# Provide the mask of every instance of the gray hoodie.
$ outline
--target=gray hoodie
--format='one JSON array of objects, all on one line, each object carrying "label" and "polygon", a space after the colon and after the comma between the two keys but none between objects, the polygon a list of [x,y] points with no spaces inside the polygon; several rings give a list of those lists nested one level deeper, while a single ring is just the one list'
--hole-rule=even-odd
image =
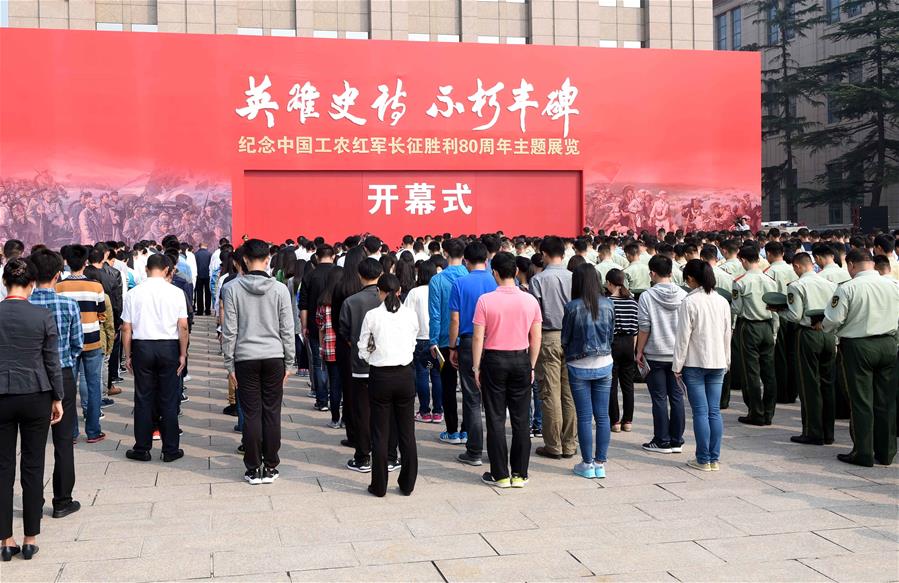
[{"label": "gray hoodie", "polygon": [[295,358],[294,321],[291,304],[291,296],[286,286],[262,272],[254,271],[231,282],[223,291],[223,308],[224,312],[222,328],[224,362],[229,373],[234,372],[234,362],[277,358],[284,359],[286,368],[291,366]]},{"label": "gray hoodie", "polygon": [[646,359],[663,362],[672,362],[678,321],[677,309],[687,295],[685,291],[673,283],[664,283],[655,285],[640,295],[638,306],[638,325],[640,332],[649,332],[649,337],[643,351]]}]

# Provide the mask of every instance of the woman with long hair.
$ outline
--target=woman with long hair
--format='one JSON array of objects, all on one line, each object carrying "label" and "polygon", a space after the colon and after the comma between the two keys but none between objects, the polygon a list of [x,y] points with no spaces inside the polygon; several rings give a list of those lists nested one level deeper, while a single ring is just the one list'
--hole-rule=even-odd
[{"label": "woman with long hair", "polygon": [[388,443],[391,426],[395,422],[402,467],[397,481],[402,494],[410,495],[415,487],[418,464],[414,425],[415,384],[412,364],[419,328],[417,315],[399,301],[400,283],[396,276],[388,273],[381,276],[377,284],[382,304],[365,315],[358,344],[359,356],[370,364],[369,385],[371,403],[372,477],[368,492],[380,497],[386,494],[388,475]]},{"label": "woman with long hair", "polygon": [[[613,368],[609,407],[612,432],[631,432],[634,410],[634,379],[637,373],[635,357],[635,348],[638,329],[637,318],[638,304],[625,285],[625,276],[622,270],[614,268],[606,273],[606,286],[607,294],[614,306],[614,336],[612,345]],[[621,388],[623,411],[619,412],[618,391],[619,384]]]},{"label": "woman with long hair", "polygon": [[672,370],[676,376],[685,385],[693,417],[693,426],[696,443],[696,458],[686,463],[693,468],[705,472],[718,470],[723,430],[723,423],[719,408],[723,378],[730,365],[731,329],[731,313],[729,303],[715,290],[716,282],[712,267],[707,263],[698,259],[692,259],[686,263],[683,273],[685,282],[691,290],[678,308],[678,326],[676,332]]},{"label": "woman with long hair", "polygon": [[[362,289],[361,282],[358,273],[358,266],[367,257],[364,248],[360,246],[351,247],[344,257],[342,277],[332,292],[331,310],[333,321],[339,323],[340,313],[345,300]],[[336,336],[335,357],[340,377],[348,386],[352,375],[351,352],[351,339],[341,336],[338,325],[335,330]],[[341,444],[347,447],[356,448],[356,428],[352,421],[353,417],[352,412],[354,406],[351,390],[342,390],[343,412],[342,417],[346,432],[346,439],[341,440]]]},{"label": "woman with long hair", "polygon": [[[50,425],[59,422],[63,415],[62,400],[64,392],[56,320],[49,310],[28,301],[37,280],[37,269],[31,261],[16,258],[9,261],[4,268],[2,279],[8,294],[0,304],[0,390],[0,540],[0,560],[7,561],[20,552],[27,561],[38,551],[36,538],[39,533],[43,509],[45,450]],[[24,534],[23,545],[19,547],[13,536],[13,488],[16,472],[16,447],[21,434],[21,454],[20,475]]]},{"label": "woman with long hair", "polygon": [[295,259],[291,277],[287,278],[285,282],[291,295],[292,301],[291,303],[294,320],[297,375],[301,375],[304,371],[308,376],[308,359],[305,353],[305,349],[302,336],[302,328],[300,318],[299,302],[300,290],[302,286],[302,279],[308,262],[303,259]]},{"label": "woman with long hair", "polygon": [[334,429],[340,429],[341,380],[336,360],[336,336],[334,322],[334,316],[331,309],[334,291],[341,280],[343,268],[335,266],[329,272],[325,282],[325,286],[318,299],[315,318],[319,333],[319,343],[322,361],[328,378],[329,394],[329,408],[331,415],[331,420],[327,425]]},{"label": "woman with long hair", "polygon": [[[609,400],[613,363],[611,352],[614,324],[614,308],[612,302],[603,294],[595,267],[587,262],[574,269],[572,280],[572,301],[565,305],[561,337],[562,346],[565,354],[570,386],[577,414],[577,431],[582,460],[573,469],[574,473],[585,478],[604,478],[610,437]],[[594,450],[593,421],[596,425],[596,441]]]},{"label": "woman with long hair", "polygon": [[[419,326],[414,357],[416,391],[419,399],[419,409],[415,416],[416,421],[426,423],[443,423],[442,387],[439,363],[432,354],[430,348],[429,321],[429,282],[437,272],[436,266],[431,260],[418,262],[418,271],[417,286],[411,289],[405,298],[404,305],[417,315]],[[401,260],[397,267],[405,263]]]},{"label": "woman with long hair", "polygon": [[[400,281],[401,289],[401,301],[405,302],[410,291],[418,285],[416,282],[416,270],[413,262],[399,260],[395,267],[395,273]],[[404,255],[412,255],[408,252],[404,252]]]}]

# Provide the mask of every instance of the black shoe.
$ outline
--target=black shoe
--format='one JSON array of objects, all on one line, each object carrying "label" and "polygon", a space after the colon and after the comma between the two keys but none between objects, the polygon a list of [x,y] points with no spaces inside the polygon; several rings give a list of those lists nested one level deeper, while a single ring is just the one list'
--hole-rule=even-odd
[{"label": "black shoe", "polygon": [[124,378],[123,378],[120,376],[116,376],[111,379],[112,384],[113,383],[120,383],[124,382]]},{"label": "black shoe", "polygon": [[111,406],[115,404],[115,401],[111,398],[106,397],[108,398],[102,398],[101,401],[101,409]]},{"label": "black shoe", "polygon": [[832,438],[826,438],[828,439],[824,439],[824,445],[831,445],[834,443],[834,439]]},{"label": "black shoe", "polygon": [[237,405],[236,404],[232,404],[225,407],[222,412],[225,415],[237,417],[238,415],[237,409]]},{"label": "black shoe", "polygon": [[237,452],[241,454],[244,454],[245,452],[245,446],[242,444],[237,447]]},{"label": "black shoe", "polygon": [[252,485],[258,485],[262,483],[263,471],[261,467],[246,471],[244,477],[245,481]]},{"label": "black shoe", "polygon": [[388,461],[387,467],[388,471],[389,472],[393,472],[402,468],[402,464],[401,461],[397,460],[398,461]]},{"label": "black shoe", "polygon": [[34,555],[38,553],[39,549],[38,545],[28,544],[23,544],[22,547],[22,556],[24,560],[31,560]]},{"label": "black shoe", "polygon": [[180,400],[182,402],[186,402],[190,400],[189,396],[183,393],[182,394]]},{"label": "black shoe", "polygon": [[11,560],[13,556],[18,555],[21,551],[21,547],[17,546],[2,546],[0,549],[0,561],[7,562]]},{"label": "black shoe", "polygon": [[837,457],[838,460],[845,463],[865,467],[873,467],[873,462],[869,463],[864,463],[857,459],[851,454],[838,454]]},{"label": "black shoe", "polygon": [[133,460],[147,462],[151,461],[151,456],[149,452],[144,452],[131,449],[126,451],[126,457]]},{"label": "black shoe", "polygon": [[313,408],[318,411],[329,412],[330,408],[328,404],[315,404]]},{"label": "black shoe", "polygon": [[672,449],[670,444],[666,442],[662,443],[652,440],[652,441],[642,444],[642,448],[643,450],[655,453],[669,454],[673,453]]},{"label": "black shoe", "polygon": [[370,485],[367,487],[367,491],[371,494],[378,497],[382,497],[385,495],[381,494],[381,495],[376,494],[372,485]]},{"label": "black shoe", "polygon": [[541,447],[537,447],[535,451],[536,455],[547,458],[557,460],[561,459],[562,455],[554,453],[550,451],[544,446],[539,446]]},{"label": "black shoe", "polygon": [[355,444],[351,442],[347,439],[343,439],[340,441],[340,445],[353,449],[355,449]]},{"label": "black shoe", "polygon": [[753,418],[749,416],[738,416],[738,422],[749,425],[756,426],[764,426],[766,421]]},{"label": "black shoe", "polygon": [[53,519],[59,519],[63,518],[80,510],[81,507],[80,502],[73,500],[65,505],[54,509],[52,515]]},{"label": "black shoe", "polygon": [[262,473],[262,484],[270,484],[279,478],[279,473],[278,469],[265,467]]},{"label": "black shoe", "polygon": [[823,445],[824,443],[823,439],[810,437],[803,435],[797,436],[791,436],[790,439],[791,442],[799,444],[814,445]]},{"label": "black shoe", "polygon": [[576,452],[574,453],[563,453],[561,457],[564,459],[569,459],[573,458],[576,454]]},{"label": "black shoe", "polygon": [[371,473],[371,461],[358,461],[354,458],[352,458],[346,462],[346,468],[360,473]]},{"label": "black shoe", "polygon": [[167,453],[163,452],[162,457],[163,462],[171,462],[175,461],[184,457],[184,453],[183,449],[177,449],[176,451],[171,453]]},{"label": "black shoe", "polygon": [[532,439],[533,438],[542,438],[543,436],[542,428],[532,427],[530,431]]},{"label": "black shoe", "polygon": [[457,461],[464,464],[472,466],[480,466],[484,463],[480,455],[476,456],[469,454],[467,451],[462,453],[457,456]]}]

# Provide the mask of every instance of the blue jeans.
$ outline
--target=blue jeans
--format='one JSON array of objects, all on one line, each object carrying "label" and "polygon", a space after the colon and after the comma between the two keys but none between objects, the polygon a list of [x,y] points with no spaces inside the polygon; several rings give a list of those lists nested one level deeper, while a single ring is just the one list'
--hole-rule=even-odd
[{"label": "blue jeans", "polygon": [[[594,462],[603,463],[607,460],[607,454],[610,441],[610,420],[608,411],[612,373],[612,365],[597,369],[587,369],[568,366],[568,377],[577,415],[577,426],[578,440],[583,462],[588,463]],[[593,423],[594,419],[596,424],[596,447],[594,456],[593,441]]]},{"label": "blue jeans", "polygon": [[310,366],[312,387],[316,394],[316,405],[326,405],[329,401],[329,396],[328,377],[320,355],[320,344],[318,339],[309,337],[308,341],[311,358]]},{"label": "blue jeans", "polygon": [[337,423],[340,419],[340,409],[342,397],[342,382],[338,365],[336,361],[325,361],[326,372],[328,377],[329,399],[329,405],[331,416],[331,421]]},{"label": "blue jeans", "polygon": [[719,461],[720,451],[723,432],[723,421],[720,414],[720,399],[724,375],[726,371],[722,369],[710,369],[695,367],[684,367],[682,371],[682,377],[687,389],[693,417],[693,428],[696,441],[696,460],[701,464]]},{"label": "blue jeans", "polygon": [[534,382],[531,386],[532,392],[532,403],[530,409],[530,422],[531,428],[542,430],[542,423],[543,419],[542,410],[542,401],[540,397],[540,391],[539,382],[535,378]]},{"label": "blue jeans", "polygon": [[668,444],[672,446],[680,446],[684,443],[683,436],[685,425],[685,417],[683,400],[684,396],[677,384],[672,368],[672,362],[647,360],[650,372],[646,379],[647,386],[652,400],[652,410],[654,430],[654,441],[659,444]]},{"label": "blue jeans", "polygon": [[[101,385],[104,356],[102,349],[95,349],[80,353],[75,365],[74,375],[77,379],[85,425],[85,432],[88,438],[98,437],[101,432],[99,417],[101,410],[102,389]],[[77,438],[79,433],[77,417],[73,424],[73,438]]]},{"label": "blue jeans", "polygon": [[[419,402],[419,413],[423,415],[431,413],[443,414],[442,395],[442,387],[439,364],[431,354],[429,339],[417,339],[414,354],[415,384]],[[433,402],[433,410],[429,408]]]}]

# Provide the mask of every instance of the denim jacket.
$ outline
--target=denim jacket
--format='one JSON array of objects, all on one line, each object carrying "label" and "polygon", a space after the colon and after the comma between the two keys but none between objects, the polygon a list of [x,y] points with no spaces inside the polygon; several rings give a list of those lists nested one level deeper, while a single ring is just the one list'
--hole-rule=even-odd
[{"label": "denim jacket", "polygon": [[593,318],[581,299],[577,299],[570,302],[565,306],[561,336],[561,341],[567,362],[594,356],[606,356],[611,354],[611,345],[613,337],[614,321],[614,309],[611,300],[601,296],[598,300],[598,310],[597,319]]}]

